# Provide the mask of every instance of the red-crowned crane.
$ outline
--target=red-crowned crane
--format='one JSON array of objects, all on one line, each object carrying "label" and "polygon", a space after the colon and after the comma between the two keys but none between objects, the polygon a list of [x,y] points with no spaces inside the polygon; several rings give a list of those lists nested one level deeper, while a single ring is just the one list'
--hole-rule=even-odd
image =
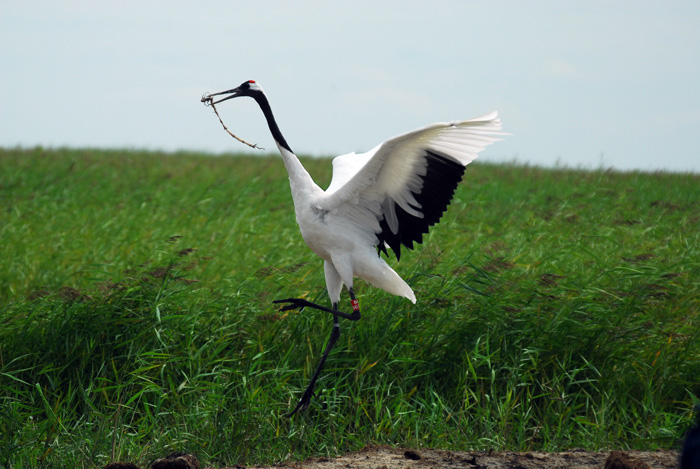
[{"label": "red-crowned crane", "polygon": [[[432,124],[387,140],[365,154],[352,153],[336,157],[333,161],[333,175],[329,186],[324,192],[311,178],[281,133],[262,87],[252,79],[235,88],[207,96],[203,102],[214,96],[229,95],[211,103],[216,104],[232,98],[247,96],[253,98],[261,108],[288,172],[297,221],[304,240],[311,250],[324,260],[325,281],[332,307],[328,308],[300,298],[291,298],[274,301],[284,304],[281,311],[307,307],[332,313],[333,323],[329,341],[310,381],[298,403],[288,416],[306,408],[311,399],[316,381],[329,353],[340,336],[339,317],[355,321],[361,318],[360,308],[353,289],[353,278],[358,277],[390,293],[417,302],[414,293],[407,283],[378,255],[380,251],[388,255],[387,248],[391,248],[399,260],[402,246],[413,249],[413,242],[421,243],[423,235],[439,220],[449,204],[468,164],[488,145],[499,139],[501,124],[496,111],[470,120]],[[342,286],[347,288],[351,301],[351,313],[342,312],[338,308]]]}]

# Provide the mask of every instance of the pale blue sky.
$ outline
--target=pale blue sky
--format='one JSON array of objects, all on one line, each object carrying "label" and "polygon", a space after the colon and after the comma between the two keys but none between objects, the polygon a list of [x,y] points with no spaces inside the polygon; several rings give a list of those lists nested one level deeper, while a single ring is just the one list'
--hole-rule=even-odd
[{"label": "pale blue sky", "polygon": [[[104,2],[86,1],[0,1],[0,146],[52,146],[203,150],[211,153],[253,151],[230,138],[221,128],[213,113],[199,103],[200,95],[233,87],[250,78],[264,86],[282,131],[292,148],[299,154],[329,155],[368,150],[386,138],[432,122],[472,118],[496,108],[511,136],[482,152],[482,161],[519,161],[538,165],[653,170],[700,171],[700,2],[696,1],[376,1],[331,2],[309,1],[223,1],[219,2],[143,1]],[[220,105],[223,118],[233,132],[272,151],[276,150],[261,114],[251,100],[238,99]]]}]

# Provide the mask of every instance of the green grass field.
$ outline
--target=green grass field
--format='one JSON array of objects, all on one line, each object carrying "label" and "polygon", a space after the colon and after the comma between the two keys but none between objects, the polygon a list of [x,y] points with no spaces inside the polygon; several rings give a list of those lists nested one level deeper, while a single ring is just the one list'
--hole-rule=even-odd
[{"label": "green grass field", "polygon": [[[675,448],[690,422],[700,386],[700,176],[541,169],[515,165],[471,164],[448,212],[419,248],[389,261],[417,293],[417,305],[357,282],[364,318],[356,323],[342,322],[343,335],[330,356],[309,411],[289,419],[284,417],[304,390],[330,331],[331,317],[316,311],[277,313],[271,300],[295,295],[326,303],[322,264],[305,246],[296,226],[285,170],[278,157],[239,157],[96,150],[0,149],[0,467],[93,467],[119,460],[145,464],[174,450],[196,453],[201,462],[213,465],[266,463],[347,452],[371,443],[453,449],[535,450]],[[330,180],[329,160],[303,161],[322,187]]]}]

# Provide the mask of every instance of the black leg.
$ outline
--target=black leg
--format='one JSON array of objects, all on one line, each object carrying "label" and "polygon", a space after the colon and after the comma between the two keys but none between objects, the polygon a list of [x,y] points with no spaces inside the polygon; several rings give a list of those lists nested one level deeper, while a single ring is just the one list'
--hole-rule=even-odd
[{"label": "black leg", "polygon": [[[290,417],[300,410],[305,410],[308,406],[312,397],[313,397],[315,384],[329,354],[335,344],[340,336],[340,327],[338,318],[335,314],[333,317],[333,325],[327,346],[307,387],[295,408],[291,412],[286,415],[286,417]],[[334,309],[338,306],[334,303]]]},{"label": "black leg", "polygon": [[330,352],[340,336],[340,326],[338,317],[343,317],[352,320],[359,320],[361,316],[358,302],[352,289],[349,289],[352,303],[353,312],[349,314],[338,311],[338,304],[334,303],[331,309],[312,303],[302,299],[291,299],[277,300],[273,303],[292,303],[280,309],[284,311],[297,308],[310,307],[325,311],[333,314],[333,324],[328,343],[313,375],[307,387],[295,408],[285,417],[290,417],[300,410],[305,410],[308,406],[314,394],[313,390],[320,373]]},{"label": "black leg", "polygon": [[289,304],[281,308],[280,311],[286,311],[296,309],[301,309],[308,307],[324,311],[343,318],[355,321],[360,319],[361,315],[359,310],[359,306],[357,306],[357,301],[351,289],[351,296],[353,307],[353,312],[350,314],[337,310],[337,304],[333,304],[333,308],[328,308],[324,306],[313,303],[301,298],[291,298],[276,300],[273,301],[274,304],[289,303]]}]

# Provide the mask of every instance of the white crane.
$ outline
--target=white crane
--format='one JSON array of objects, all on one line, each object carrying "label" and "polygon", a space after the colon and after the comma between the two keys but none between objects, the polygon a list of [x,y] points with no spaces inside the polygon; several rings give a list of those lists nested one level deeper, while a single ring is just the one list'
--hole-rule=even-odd
[{"label": "white crane", "polygon": [[[332,307],[328,308],[300,298],[291,298],[274,301],[285,304],[280,311],[309,307],[332,313],[333,317],[332,331],[327,345],[307,388],[289,416],[308,407],[316,381],[329,353],[340,336],[339,317],[355,321],[361,318],[360,308],[353,289],[353,278],[358,277],[390,293],[417,302],[414,293],[407,283],[378,255],[380,251],[388,255],[387,248],[391,248],[399,260],[402,246],[413,249],[413,242],[422,243],[422,237],[439,219],[448,206],[468,164],[488,145],[499,139],[501,124],[495,111],[471,120],[432,124],[387,140],[365,154],[352,153],[336,157],[333,161],[333,175],[329,187],[324,191],[314,182],[282,135],[262,87],[252,79],[233,89],[212,94],[205,98],[215,104],[233,98],[245,96],[253,98],[261,108],[288,172],[297,221],[303,238],[311,250],[324,260],[325,281]],[[337,310],[343,285],[348,289],[352,312],[347,313]],[[210,96],[229,95],[217,101],[211,101]]]}]

